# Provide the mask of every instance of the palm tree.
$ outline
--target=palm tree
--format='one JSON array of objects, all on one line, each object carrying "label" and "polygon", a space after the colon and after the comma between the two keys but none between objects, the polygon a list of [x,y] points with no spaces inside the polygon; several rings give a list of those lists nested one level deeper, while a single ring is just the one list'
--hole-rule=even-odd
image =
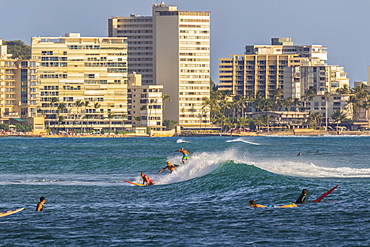
[{"label": "palm tree", "polygon": [[107,117],[109,120],[109,135],[111,132],[111,119],[115,117],[116,116],[114,112],[110,111],[108,111],[108,113]]},{"label": "palm tree", "polygon": [[300,103],[302,103],[298,98],[294,98],[293,101],[292,105],[294,106],[296,113],[298,108],[299,109],[298,105],[299,106],[303,105]]},{"label": "palm tree", "polygon": [[58,116],[58,131],[60,127],[60,125],[65,119],[65,116]]},{"label": "palm tree", "polygon": [[351,94],[354,92],[347,86],[349,85],[343,85],[343,86],[342,88],[338,88],[336,91],[337,93],[342,94]]},{"label": "palm tree", "polygon": [[339,109],[335,111],[334,111],[332,115],[331,116],[331,117],[334,121],[335,122],[337,123],[337,129],[338,131],[338,126],[341,121],[342,123],[343,119],[344,121],[346,117],[346,113],[342,111]]},{"label": "palm tree", "polygon": [[80,118],[81,118],[80,106],[81,108],[84,104],[84,103],[83,101],[79,99],[79,101],[78,99],[75,103],[75,107],[76,105],[77,110],[75,118],[75,121]]},{"label": "palm tree", "polygon": [[305,106],[305,111],[307,107],[307,103],[308,101],[313,99],[316,94],[316,88],[312,86],[310,86],[305,92],[305,93],[302,97],[305,103],[304,108]]},{"label": "palm tree", "polygon": [[[89,105],[90,102],[87,100],[86,100],[82,102],[83,104],[84,109],[83,111],[84,117],[83,115],[82,119],[86,119],[86,121],[88,122],[87,120],[89,118],[85,117],[87,116],[86,113],[86,109]],[[81,134],[83,131],[83,121],[81,121]],[[87,125],[88,123],[87,124],[86,122],[86,127]]]},{"label": "palm tree", "polygon": [[47,115],[47,117],[49,120],[49,126],[50,128],[51,119],[56,119],[55,115],[54,114],[54,109],[55,103],[59,102],[59,99],[56,97],[52,97],[50,100],[49,104],[50,106],[50,113],[51,114]]},{"label": "palm tree", "polygon": [[171,102],[172,100],[169,95],[165,94],[162,95],[163,108],[162,115],[164,115],[165,105],[165,103],[166,101]]},{"label": "palm tree", "polygon": [[126,129],[125,128],[125,122],[127,118],[128,114],[127,116],[127,113],[123,113],[121,114],[122,124],[122,130]]},{"label": "palm tree", "polygon": [[281,104],[281,98],[283,94],[283,90],[282,88],[278,88],[278,90],[277,88],[273,95],[272,110],[276,111],[280,108]]},{"label": "palm tree", "polygon": [[290,97],[286,99],[283,99],[281,102],[281,106],[283,107],[288,111],[290,111],[291,107],[292,109],[293,103],[293,99],[294,98]]}]

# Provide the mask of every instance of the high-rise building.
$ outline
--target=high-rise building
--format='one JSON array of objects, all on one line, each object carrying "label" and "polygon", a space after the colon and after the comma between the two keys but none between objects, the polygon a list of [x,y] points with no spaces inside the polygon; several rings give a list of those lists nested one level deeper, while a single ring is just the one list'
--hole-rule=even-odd
[{"label": "high-rise building", "polygon": [[327,59],[327,55],[326,48],[319,45],[294,45],[290,38],[272,38],[272,45],[250,45],[246,46],[245,55],[233,55],[228,58],[219,58],[219,81],[218,88],[222,91],[231,91],[233,95],[254,96],[259,92],[267,98],[271,98],[278,87],[284,89],[292,85],[286,85],[284,74],[290,71],[294,80],[290,83],[299,83],[294,86],[296,95],[301,94],[311,86],[317,86],[298,82],[294,75],[298,72],[291,69],[292,68],[299,67],[304,65],[309,66],[324,66]]},{"label": "high-rise building", "polygon": [[127,113],[127,45],[126,38],[90,37],[80,37],[80,33],[70,33],[63,37],[32,37],[32,58],[40,61],[38,72],[40,82],[39,87],[40,98],[39,109],[45,116],[45,122],[47,126],[67,130],[83,128],[99,130],[118,129],[124,128],[125,120]]},{"label": "high-rise building", "polygon": [[292,97],[293,98],[301,98],[309,87],[315,87],[317,95],[322,95],[326,93],[335,93],[337,89],[341,88],[345,85],[349,87],[349,80],[346,73],[344,72],[344,68],[336,65],[329,65],[325,64],[321,65],[311,65],[313,66],[303,64],[302,66],[289,67],[284,70],[284,80],[283,84],[284,92],[284,98]]},{"label": "high-rise building", "polygon": [[17,68],[15,72],[16,86],[16,97],[15,99],[17,103],[15,109],[19,114],[22,119],[26,118],[32,118],[37,116],[37,110],[39,99],[38,89],[37,64],[38,64],[36,60],[17,60],[16,63]]},{"label": "high-rise building", "polygon": [[17,70],[16,59],[11,59],[11,54],[7,54],[7,46],[4,44],[2,39],[0,39],[0,123],[9,123],[10,118],[19,118],[18,112],[16,112],[14,108],[16,104],[16,79],[15,75]]},{"label": "high-rise building", "polygon": [[[31,124],[35,123],[34,118],[37,117],[38,95],[37,84],[38,80],[37,75],[37,60],[26,60],[12,59],[12,54],[7,54],[7,45],[3,44],[3,42],[0,38],[0,123],[12,123]],[[40,129],[44,129],[42,124]],[[36,120],[40,122],[40,119]]]},{"label": "high-rise building", "polygon": [[199,128],[200,124],[208,127],[210,123],[210,116],[209,109],[203,107],[203,98],[210,98],[210,11],[179,11],[176,6],[169,6],[162,3],[152,5],[152,16],[146,17],[135,15],[128,17],[114,17],[109,20],[109,36],[122,37],[128,37],[128,57],[130,73],[135,72],[143,74],[143,85],[155,84],[163,85],[163,94],[169,95],[172,101],[165,106],[164,113],[164,119],[174,120],[184,128]]}]

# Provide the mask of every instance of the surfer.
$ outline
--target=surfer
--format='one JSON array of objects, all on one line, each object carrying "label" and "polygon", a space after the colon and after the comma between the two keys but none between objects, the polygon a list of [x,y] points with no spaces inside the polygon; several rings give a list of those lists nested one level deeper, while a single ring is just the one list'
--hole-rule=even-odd
[{"label": "surfer", "polygon": [[300,152],[296,155],[298,156],[302,156],[302,153]]},{"label": "surfer", "polygon": [[250,200],[249,202],[249,206],[252,207],[268,207],[260,204],[255,204],[257,203],[253,200]]},{"label": "surfer", "polygon": [[304,204],[307,197],[307,193],[308,193],[307,189],[303,189],[301,194],[298,199],[297,199],[295,203],[298,204]]},{"label": "surfer", "polygon": [[40,197],[40,202],[37,204],[36,211],[42,211],[43,209],[43,205],[46,201],[45,197],[41,196],[43,197]]},{"label": "surfer", "polygon": [[183,155],[182,159],[182,163],[185,164],[187,162],[190,155],[190,153],[183,148],[180,149],[175,151],[176,152],[181,152]]},{"label": "surfer", "polygon": [[148,176],[143,173],[141,173],[141,177],[143,178],[143,184],[146,185],[144,184],[149,185],[153,185],[156,183],[148,177]]},{"label": "surfer", "polygon": [[163,172],[164,170],[168,169],[170,172],[171,174],[176,168],[176,166],[171,164],[171,163],[172,162],[168,161],[166,162],[167,166],[160,170],[159,173]]}]

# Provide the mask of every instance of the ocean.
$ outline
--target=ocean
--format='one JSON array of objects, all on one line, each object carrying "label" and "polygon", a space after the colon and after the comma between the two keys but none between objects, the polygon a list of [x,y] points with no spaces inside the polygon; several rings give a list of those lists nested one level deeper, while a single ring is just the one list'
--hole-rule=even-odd
[{"label": "ocean", "polygon": [[[218,137],[123,138],[1,138],[0,166],[1,212],[24,207],[23,211],[0,219],[0,246],[293,246],[370,246],[370,218],[369,201],[370,179],[370,136],[343,136],[301,137],[289,136],[237,137]],[[294,208],[249,208],[249,199],[264,205],[283,205],[295,202],[303,189],[308,189],[307,203]],[[188,164],[180,166],[171,174],[166,171],[158,173],[166,164],[166,160],[180,165],[182,154],[173,152],[183,147],[192,154]],[[157,185],[141,187],[129,184],[125,180],[141,183],[140,172],[147,174]],[[340,185],[320,203],[311,202],[336,185]],[[34,212],[41,195],[47,199],[42,212]]]}]

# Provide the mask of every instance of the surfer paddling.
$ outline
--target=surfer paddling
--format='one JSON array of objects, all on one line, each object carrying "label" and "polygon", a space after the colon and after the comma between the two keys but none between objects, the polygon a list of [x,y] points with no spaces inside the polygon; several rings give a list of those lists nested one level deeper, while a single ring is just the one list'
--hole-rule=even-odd
[{"label": "surfer paddling", "polygon": [[304,204],[307,197],[308,190],[307,189],[303,189],[301,194],[298,199],[297,199],[295,203],[298,204]]},{"label": "surfer paddling", "polygon": [[249,202],[249,206],[252,207],[256,207],[254,208],[261,207],[268,207],[260,204],[255,204],[257,203],[253,200],[250,200]]},{"label": "surfer paddling", "polygon": [[156,183],[146,175],[143,173],[141,173],[141,176],[143,180],[143,185],[153,185]]},{"label": "surfer paddling", "polygon": [[171,163],[172,162],[168,161],[166,162],[167,166],[160,170],[159,173],[163,172],[164,170],[168,169],[170,172],[171,174],[176,168],[176,166],[171,164]]},{"label": "surfer paddling", "polygon": [[190,153],[186,150],[183,148],[180,149],[175,151],[176,152],[181,152],[183,155],[182,159],[182,163],[185,164],[187,162],[190,155]]},{"label": "surfer paddling", "polygon": [[42,211],[43,209],[43,205],[46,201],[45,197],[41,196],[43,197],[40,197],[40,202],[37,204],[36,211]]}]

